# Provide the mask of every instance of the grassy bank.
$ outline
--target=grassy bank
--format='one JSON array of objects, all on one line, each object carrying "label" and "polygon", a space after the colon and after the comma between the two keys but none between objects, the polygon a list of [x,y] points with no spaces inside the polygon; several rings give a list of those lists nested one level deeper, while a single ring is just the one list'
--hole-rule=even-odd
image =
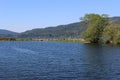
[{"label": "grassy bank", "polygon": [[32,41],[32,39],[30,38],[0,38],[0,41]]},{"label": "grassy bank", "polygon": [[58,42],[79,42],[86,43],[90,43],[82,38],[64,38],[62,39],[50,39],[47,41]]}]

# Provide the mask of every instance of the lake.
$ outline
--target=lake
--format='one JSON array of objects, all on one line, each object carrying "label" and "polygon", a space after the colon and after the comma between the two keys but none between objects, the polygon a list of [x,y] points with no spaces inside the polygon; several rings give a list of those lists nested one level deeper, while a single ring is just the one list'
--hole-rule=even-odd
[{"label": "lake", "polygon": [[0,80],[120,80],[120,46],[108,46],[104,45],[88,44],[79,43],[69,42],[0,42]]}]

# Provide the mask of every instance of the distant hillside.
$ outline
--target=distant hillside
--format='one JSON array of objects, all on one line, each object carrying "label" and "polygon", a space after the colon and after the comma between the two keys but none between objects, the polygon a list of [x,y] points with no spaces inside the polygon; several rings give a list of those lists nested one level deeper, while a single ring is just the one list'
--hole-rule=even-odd
[{"label": "distant hillside", "polygon": [[65,25],[60,25],[55,27],[51,27],[43,28],[34,29],[24,32],[19,35],[19,37],[31,37],[34,38],[32,37],[37,38],[35,37],[44,38],[58,38],[73,37],[81,37],[81,33],[87,28],[85,27],[81,27],[86,24],[82,23],[84,22],[78,22],[74,23]]},{"label": "distant hillside", "polygon": [[8,30],[0,29],[0,37],[14,37],[18,35],[18,33],[17,32],[13,32]]},{"label": "distant hillside", "polygon": [[[82,33],[87,29],[87,24],[84,22],[75,22],[77,23],[73,23],[65,25],[61,25],[54,27],[41,28],[29,30],[20,34],[19,37],[23,37],[24,38],[28,37],[35,38],[61,38],[76,37],[82,37]],[[114,17],[110,18],[112,21],[118,24],[120,24],[120,17]]]},{"label": "distant hillside", "polygon": [[120,17],[112,17],[111,20],[117,24],[120,24]]},{"label": "distant hillside", "polygon": [[[83,22],[75,22],[77,23],[73,23],[65,25],[60,25],[55,27],[51,27],[43,28],[34,29],[24,32],[19,35],[19,37],[28,37],[37,38],[35,37],[40,38],[59,38],[74,37],[81,37],[83,32],[87,29],[87,24]],[[112,17],[111,20],[116,23],[119,24],[120,24],[120,17]]]}]

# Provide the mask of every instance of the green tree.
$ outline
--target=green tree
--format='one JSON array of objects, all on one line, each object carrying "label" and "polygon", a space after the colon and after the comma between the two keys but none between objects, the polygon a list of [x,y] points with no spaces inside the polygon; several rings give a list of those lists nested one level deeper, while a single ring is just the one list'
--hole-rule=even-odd
[{"label": "green tree", "polygon": [[112,22],[109,22],[109,25],[106,26],[103,32],[103,37],[107,39],[106,40],[110,42],[111,43],[116,44],[120,43],[120,25],[116,24]]},{"label": "green tree", "polygon": [[102,33],[105,27],[108,23],[108,15],[104,14],[101,15],[97,14],[86,14],[85,16],[81,18],[81,20],[87,22],[88,23],[88,27],[86,31],[85,31],[83,35],[85,40],[90,41],[92,43],[98,43],[100,39],[100,38],[102,35]]}]

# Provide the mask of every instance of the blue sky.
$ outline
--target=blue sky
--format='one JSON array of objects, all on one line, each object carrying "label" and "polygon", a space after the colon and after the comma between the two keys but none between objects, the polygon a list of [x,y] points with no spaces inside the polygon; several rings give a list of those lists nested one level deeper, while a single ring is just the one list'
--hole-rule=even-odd
[{"label": "blue sky", "polygon": [[28,30],[30,30],[34,28],[42,28],[51,26],[55,26],[65,24],[67,24],[80,21],[79,18],[83,16],[85,15],[83,14],[90,13],[107,14],[109,14],[110,17],[115,16],[120,16],[120,12],[119,8],[120,4],[120,0],[0,0],[0,29],[5,29],[14,31],[18,32],[22,32]]}]

